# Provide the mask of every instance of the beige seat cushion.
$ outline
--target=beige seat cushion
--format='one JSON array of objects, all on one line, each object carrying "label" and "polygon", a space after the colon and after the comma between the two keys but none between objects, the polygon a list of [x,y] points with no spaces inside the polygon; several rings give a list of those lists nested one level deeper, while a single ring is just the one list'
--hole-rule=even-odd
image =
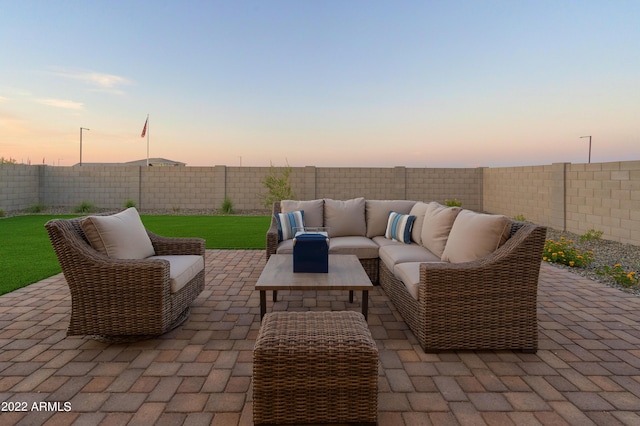
[{"label": "beige seat cushion", "polygon": [[293,254],[293,239],[289,239],[291,240],[286,240],[279,243],[277,248],[276,251],[277,254]]},{"label": "beige seat cushion", "polygon": [[284,213],[292,212],[300,210],[304,211],[304,222],[306,227],[323,227],[323,211],[324,199],[319,199],[317,200],[308,200],[304,201],[290,200],[282,200],[280,206],[281,212]]},{"label": "beige seat cushion", "polygon": [[108,216],[91,216],[81,220],[81,226],[89,242],[94,249],[114,259],[143,259],[155,254],[153,246],[136,209],[132,207],[119,213]]},{"label": "beige seat cushion", "polygon": [[373,241],[380,247],[382,247],[388,245],[394,245],[401,244],[397,241],[395,241],[387,238],[383,236],[376,236],[378,237],[373,237],[372,240]]},{"label": "beige seat cushion", "polygon": [[447,207],[435,202],[431,202],[428,206],[425,212],[421,236],[421,242],[424,247],[440,258],[444,251],[450,231],[458,214],[462,210],[458,207]]},{"label": "beige seat cushion", "polygon": [[378,257],[378,246],[375,242],[368,238],[359,236],[344,236],[340,237],[334,237],[330,239],[329,248],[329,254],[348,254],[355,255],[360,259],[373,259]]},{"label": "beige seat cushion", "polygon": [[190,281],[195,278],[198,273],[204,269],[204,257],[199,255],[168,255],[164,256],[152,256],[148,258],[149,260],[154,259],[163,259],[169,261],[170,265],[170,285],[172,293],[178,292],[181,289]]},{"label": "beige seat cushion", "polygon": [[[419,299],[419,293],[418,291],[420,283],[420,265],[426,262],[407,262],[396,265],[394,273],[396,277],[401,280],[413,298],[417,300]],[[441,261],[436,263],[442,263]]]},{"label": "beige seat cushion", "polygon": [[328,229],[329,237],[346,236],[366,236],[365,207],[365,200],[363,197],[344,201],[328,199],[324,199],[324,215],[325,225]]},{"label": "beige seat cushion", "polygon": [[400,279],[403,283],[412,297],[418,301],[418,289],[420,282],[420,266],[421,262],[409,262],[396,265],[395,272],[396,277]]},{"label": "beige seat cushion", "polygon": [[365,207],[366,229],[366,237],[371,238],[385,234],[390,211],[392,211],[403,214],[408,214],[415,203],[415,201],[402,200],[366,200]]},{"label": "beige seat cushion", "polygon": [[453,263],[459,263],[471,261],[484,257],[491,253],[501,246],[509,237],[512,222],[508,217],[501,215],[494,215],[477,213],[467,210],[463,210],[457,217],[452,228],[441,260]]},{"label": "beige seat cushion", "polygon": [[414,243],[408,244],[397,242],[394,244],[390,244],[380,247],[379,252],[380,260],[383,261],[390,271],[395,272],[395,266],[402,263],[411,262],[429,262],[440,261],[440,258],[423,247]]}]

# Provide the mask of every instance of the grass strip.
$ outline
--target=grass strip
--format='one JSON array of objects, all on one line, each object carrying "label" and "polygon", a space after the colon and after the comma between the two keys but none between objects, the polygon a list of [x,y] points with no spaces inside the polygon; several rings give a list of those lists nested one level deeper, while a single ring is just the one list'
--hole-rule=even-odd
[{"label": "grass strip", "polygon": [[206,249],[266,249],[266,233],[272,219],[268,216],[178,216],[156,215],[142,215],[142,220],[146,228],[159,235],[170,237],[198,237],[206,239]]},{"label": "grass strip", "polygon": [[[76,217],[73,215],[28,215],[0,219],[0,295],[4,294],[59,273],[61,270],[45,229],[44,225],[49,219]],[[198,237],[206,239],[206,249],[265,249],[265,236],[271,220],[269,216],[192,216],[142,215],[142,221],[149,230],[160,235],[171,237]]]}]

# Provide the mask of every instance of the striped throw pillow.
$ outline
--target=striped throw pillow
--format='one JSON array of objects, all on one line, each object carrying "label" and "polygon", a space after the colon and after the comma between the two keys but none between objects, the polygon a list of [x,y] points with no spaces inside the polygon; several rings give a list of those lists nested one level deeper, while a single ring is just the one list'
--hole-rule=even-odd
[{"label": "striped throw pillow", "polygon": [[392,211],[389,215],[385,236],[386,238],[409,244],[411,241],[411,234],[412,226],[417,216],[412,215],[402,214]]},{"label": "striped throw pillow", "polygon": [[301,211],[296,211],[284,213],[277,213],[276,218],[278,225],[278,231],[279,241],[289,240],[294,238],[295,234],[295,228],[304,228],[304,210],[299,210]]}]

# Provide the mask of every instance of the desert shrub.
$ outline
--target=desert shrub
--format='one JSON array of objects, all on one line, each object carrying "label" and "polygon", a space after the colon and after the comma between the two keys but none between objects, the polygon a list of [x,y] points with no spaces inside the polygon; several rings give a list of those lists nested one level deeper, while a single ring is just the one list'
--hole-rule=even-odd
[{"label": "desert shrub", "polygon": [[27,210],[30,213],[39,213],[43,212],[46,208],[45,206],[40,204],[36,204],[29,207]]},{"label": "desert shrub", "polygon": [[445,200],[445,205],[449,207],[460,207],[462,206],[462,202],[454,198],[455,199],[449,200]]},{"label": "desert shrub", "polygon": [[590,229],[584,234],[579,237],[580,242],[585,243],[583,242],[592,241],[596,241],[600,240],[603,234],[603,231],[596,230],[594,229]]},{"label": "desert shrub", "polygon": [[127,208],[136,207],[136,202],[134,200],[130,199],[129,199],[124,203],[124,207]]},{"label": "desert shrub", "polygon": [[521,214],[520,214],[513,216],[513,220],[519,221],[526,222],[527,220],[525,216]]},{"label": "desert shrub", "polygon": [[90,213],[94,211],[95,211],[95,205],[92,203],[88,201],[81,201],[83,202],[74,208],[74,213]]},{"label": "desert shrub", "polygon": [[619,263],[611,267],[607,265],[603,267],[596,270],[596,273],[601,276],[610,278],[614,281],[620,285],[624,287],[631,287],[640,284],[640,281],[637,275],[636,271],[631,271],[627,272]]},{"label": "desert shrub", "polygon": [[234,213],[233,204],[232,200],[228,197],[224,197],[226,198],[223,200],[220,211],[224,214],[232,214]]},{"label": "desert shrub", "polygon": [[548,262],[561,264],[572,267],[581,267],[590,264],[593,260],[593,253],[589,251],[582,252],[573,246],[573,240],[567,240],[562,236],[558,242],[550,239],[546,240],[543,253],[543,260]]}]

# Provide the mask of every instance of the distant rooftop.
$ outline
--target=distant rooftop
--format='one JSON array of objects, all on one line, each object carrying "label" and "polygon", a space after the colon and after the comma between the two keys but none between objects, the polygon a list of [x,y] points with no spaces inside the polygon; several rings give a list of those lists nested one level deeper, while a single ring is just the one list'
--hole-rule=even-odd
[{"label": "distant rooftop", "polygon": [[[128,162],[118,163],[89,163],[83,162],[82,166],[147,166],[147,158]],[[149,158],[149,166],[186,166],[186,163],[180,162],[175,161],[163,158]],[[80,164],[76,162],[75,166],[79,166]]]}]

